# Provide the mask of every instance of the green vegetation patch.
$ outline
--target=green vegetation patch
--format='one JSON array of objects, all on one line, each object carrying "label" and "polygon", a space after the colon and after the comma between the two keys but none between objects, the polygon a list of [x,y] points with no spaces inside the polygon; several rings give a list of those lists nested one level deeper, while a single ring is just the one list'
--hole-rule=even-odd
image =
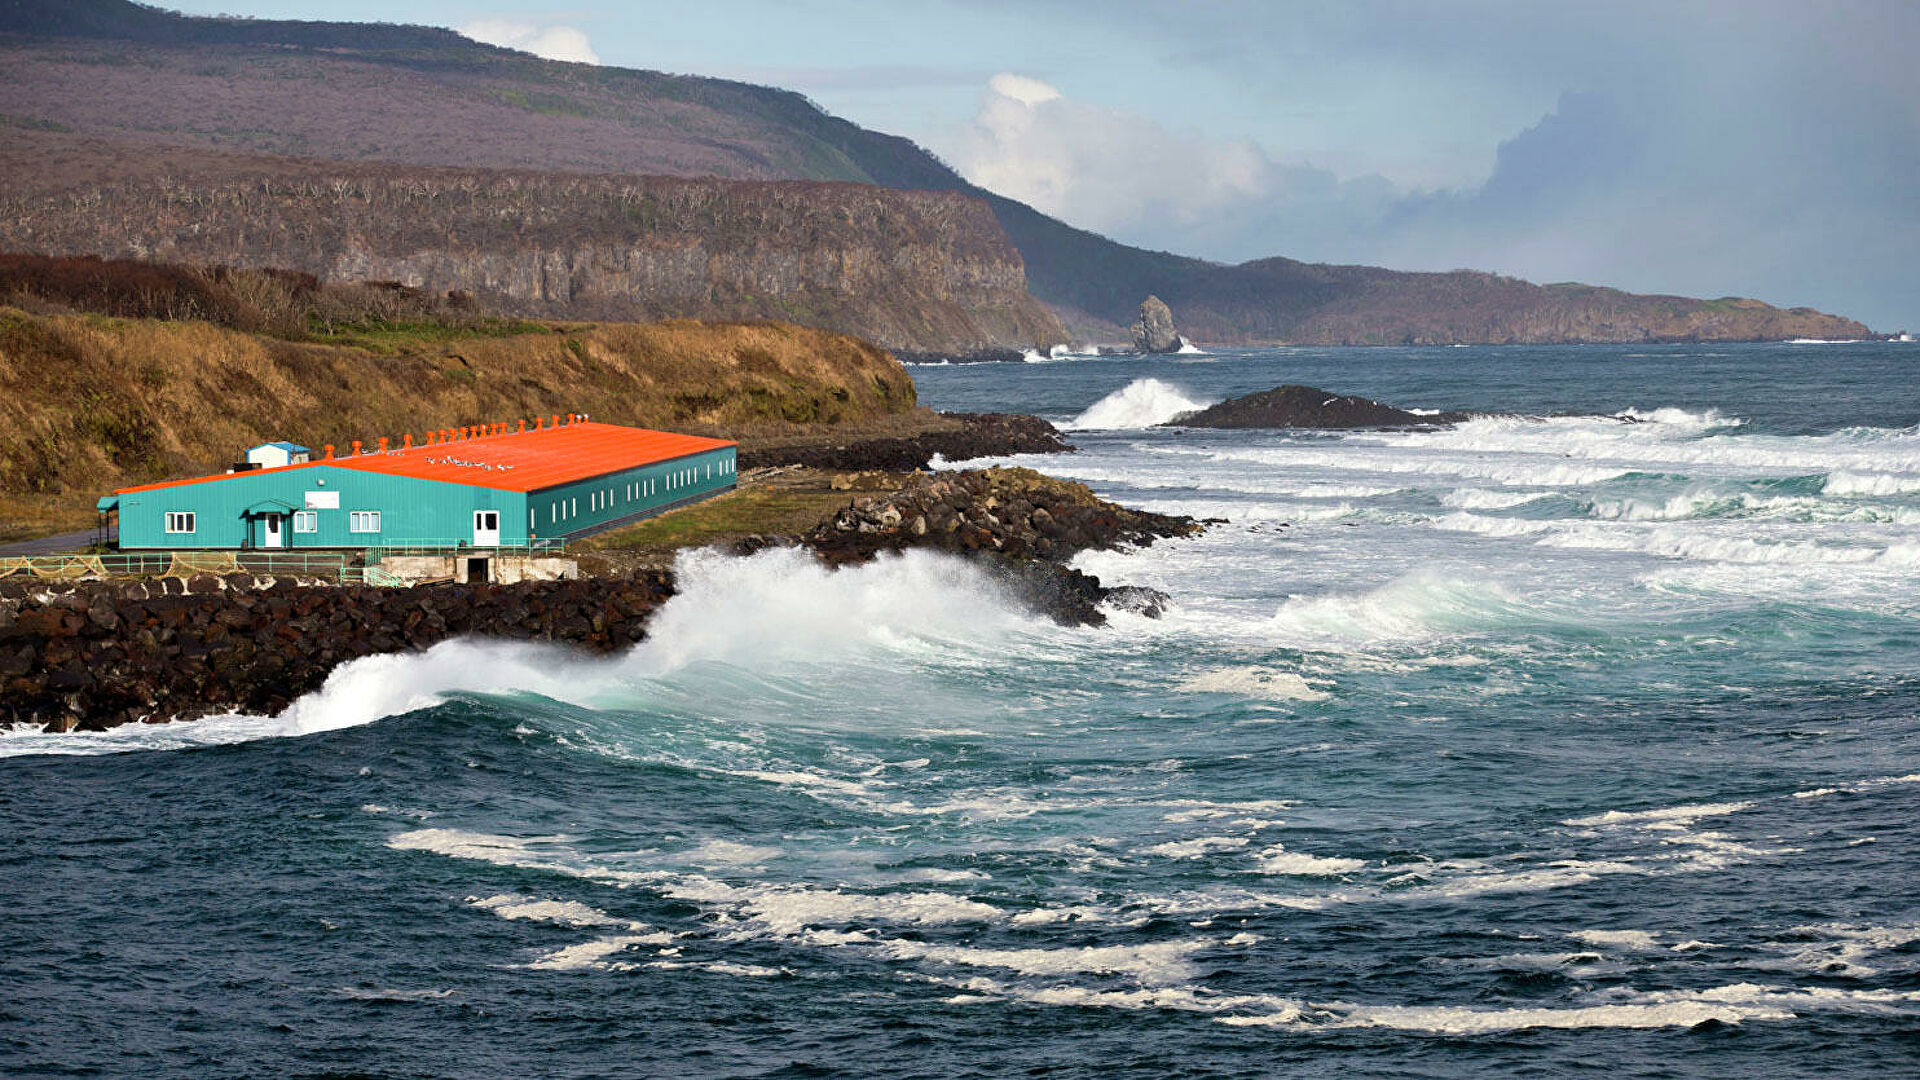
[{"label": "green vegetation patch", "polygon": [[70,125],[49,119],[0,114],[0,125],[34,130],[67,133],[74,130]]}]

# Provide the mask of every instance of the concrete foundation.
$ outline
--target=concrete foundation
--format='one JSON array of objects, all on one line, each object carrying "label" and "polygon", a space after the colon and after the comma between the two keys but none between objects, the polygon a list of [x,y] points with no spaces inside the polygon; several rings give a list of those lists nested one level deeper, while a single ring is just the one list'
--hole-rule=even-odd
[{"label": "concrete foundation", "polygon": [[380,561],[380,569],[409,583],[419,583],[450,580],[461,584],[484,581],[500,584],[511,584],[530,581],[574,580],[579,578],[578,561],[573,559],[516,555],[479,554],[387,556]]}]

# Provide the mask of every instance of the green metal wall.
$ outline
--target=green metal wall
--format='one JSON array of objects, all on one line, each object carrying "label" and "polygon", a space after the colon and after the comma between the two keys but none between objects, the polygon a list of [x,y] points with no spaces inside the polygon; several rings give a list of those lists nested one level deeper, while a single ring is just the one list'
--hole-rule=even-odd
[{"label": "green metal wall", "polygon": [[[242,472],[212,480],[118,496],[120,548],[227,549],[261,547],[262,523],[250,510],[277,510],[285,515],[282,531],[286,549],[471,544],[475,510],[499,510],[502,544],[526,544],[526,494],[394,476],[324,465]],[[294,532],[292,512],[305,509],[308,492],[338,493],[338,509],[316,509],[317,532]],[[165,533],[165,516],[170,510],[195,513],[194,533]],[[351,511],[380,511],[379,533],[350,532]]]},{"label": "green metal wall", "polygon": [[542,538],[565,537],[587,532],[679,502],[714,494],[731,488],[735,484],[736,448],[730,446],[529,493],[519,526],[526,529],[531,514],[533,535]]}]

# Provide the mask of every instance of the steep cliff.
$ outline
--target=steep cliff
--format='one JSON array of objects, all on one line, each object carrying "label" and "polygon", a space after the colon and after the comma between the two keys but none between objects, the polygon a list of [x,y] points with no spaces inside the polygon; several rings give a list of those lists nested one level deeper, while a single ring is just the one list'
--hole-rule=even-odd
[{"label": "steep cliff", "polygon": [[890,347],[948,349],[1043,344],[1064,340],[1058,321],[1026,291],[1021,261],[983,203],[957,194],[892,191],[867,185],[701,180],[319,163],[258,165],[247,158],[199,156],[161,179],[0,197],[0,248],[52,254],[130,255],[179,262],[296,269],[330,280],[391,280],[437,293],[468,292],[516,313],[550,317],[646,320],[665,318],[780,319],[851,333]]}]

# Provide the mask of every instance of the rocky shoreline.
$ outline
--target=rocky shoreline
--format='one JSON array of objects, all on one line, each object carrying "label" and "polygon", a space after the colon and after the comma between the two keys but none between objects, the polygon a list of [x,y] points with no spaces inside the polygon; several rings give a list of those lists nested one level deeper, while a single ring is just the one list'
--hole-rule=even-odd
[{"label": "rocky shoreline", "polygon": [[941,413],[942,418],[958,422],[958,429],[897,437],[860,439],[837,445],[813,445],[774,447],[743,447],[737,460],[741,470],[784,465],[798,465],[821,470],[907,472],[928,468],[935,455],[949,461],[1027,453],[1067,453],[1075,450],[1052,424],[1035,416],[1019,414],[983,413]]},{"label": "rocky shoreline", "polygon": [[[414,651],[461,636],[550,641],[604,654],[643,641],[653,614],[676,591],[672,571],[638,569],[615,575],[509,585],[443,583],[402,589],[242,577],[60,583],[0,580],[0,724],[35,725],[51,733],[190,719],[228,711],[272,715],[319,687],[340,663],[375,654]],[[1019,601],[1063,624],[1096,625],[1105,621],[1103,605],[1156,614],[1166,598],[1145,589],[1103,587],[1098,579],[1063,565],[1074,553],[1194,534],[1205,526],[1192,520],[1129,510],[1097,499],[1087,488],[1022,469],[992,469],[914,476],[898,492],[851,500],[847,507],[803,536],[755,536],[735,547],[740,555],[773,545],[803,545],[837,567],[916,547],[950,552],[983,565]]]}]

